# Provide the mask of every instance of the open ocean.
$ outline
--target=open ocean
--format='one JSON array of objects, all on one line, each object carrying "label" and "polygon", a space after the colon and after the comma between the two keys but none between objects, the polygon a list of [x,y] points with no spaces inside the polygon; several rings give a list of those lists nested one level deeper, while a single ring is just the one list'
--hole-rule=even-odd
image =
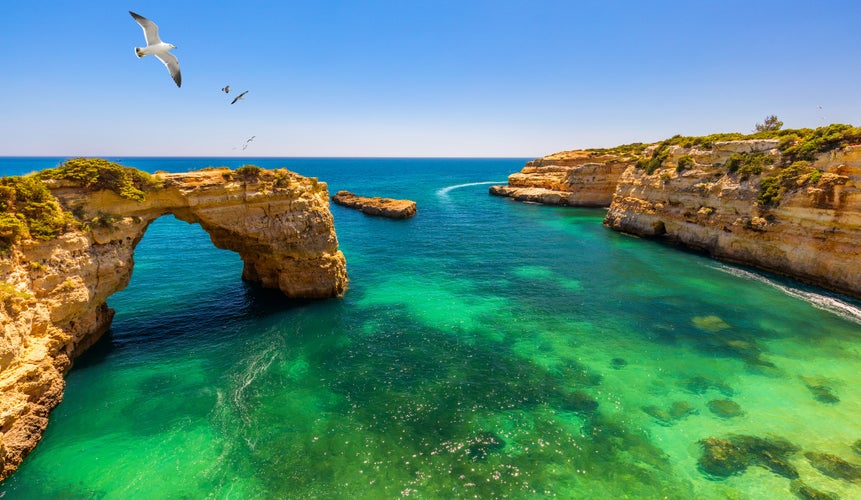
[{"label": "open ocean", "polygon": [[[109,335],[74,363],[62,403],[54,412],[42,442],[0,489],[2,498],[538,498],[795,498],[805,486],[847,498],[861,498],[861,483],[826,475],[810,453],[827,453],[861,465],[861,387],[861,301],[612,231],[601,225],[605,210],[547,207],[488,196],[489,183],[504,183],[527,159],[107,158],[148,171],[188,171],[210,166],[254,164],[267,168],[284,167],[328,183],[331,195],[344,188],[357,194],[416,200],[418,216],[402,221],[374,218],[336,205],[331,207],[351,284],[342,300],[293,301],[241,282],[242,263],[235,253],[214,248],[204,230],[166,215],[152,224],[136,250],[132,283],[107,301],[117,312]],[[732,438],[750,453],[732,473],[713,475],[699,463],[705,438]],[[58,158],[0,158],[0,174],[16,175],[57,165]]]}]

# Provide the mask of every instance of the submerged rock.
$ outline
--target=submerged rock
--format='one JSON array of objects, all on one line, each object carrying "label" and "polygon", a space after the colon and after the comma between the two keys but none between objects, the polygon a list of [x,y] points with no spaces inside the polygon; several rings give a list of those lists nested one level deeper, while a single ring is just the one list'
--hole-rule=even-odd
[{"label": "submerged rock", "polygon": [[798,479],[798,472],[788,461],[789,457],[800,449],[796,446],[782,439],[776,438],[767,439],[753,436],[733,435],[726,438],[710,437],[699,442],[705,450],[698,462],[699,469],[708,476],[721,479],[743,472],[748,466],[757,465],[764,467],[781,476],[791,479]]},{"label": "submerged rock", "polygon": [[685,401],[676,401],[666,410],[656,406],[650,406],[642,407],[643,411],[657,420],[663,425],[668,426],[690,415],[698,412],[691,404]]},{"label": "submerged rock", "polygon": [[734,401],[727,399],[722,399],[716,400],[709,401],[707,405],[710,411],[722,418],[731,418],[739,416],[744,413],[740,406]]},{"label": "submerged rock", "polygon": [[563,395],[560,399],[558,407],[563,410],[581,414],[592,414],[597,410],[599,403],[587,393],[580,391],[573,391],[573,392]]},{"label": "submerged rock", "polygon": [[728,385],[722,382],[717,381],[713,381],[705,377],[697,376],[689,379],[685,382],[684,386],[687,391],[699,395],[705,394],[709,389],[715,389],[725,396],[730,397],[734,395],[734,390]]},{"label": "submerged rock", "polygon": [[504,449],[506,442],[500,436],[493,432],[483,431],[473,438],[469,440],[468,455],[474,460],[485,460],[489,454]]},{"label": "submerged rock", "polygon": [[815,452],[809,452],[804,454],[811,464],[818,470],[827,476],[837,479],[841,479],[850,482],[857,482],[861,481],[861,466],[850,463],[843,459],[835,455]]},{"label": "submerged rock", "polygon": [[807,385],[807,387],[813,395],[816,400],[823,403],[830,404],[835,404],[840,402],[840,398],[833,393],[831,388],[827,386],[823,385]]},{"label": "submerged rock", "polygon": [[613,358],[611,361],[611,367],[618,370],[624,368],[628,363],[624,358],[620,358],[616,357],[618,358]]},{"label": "submerged rock", "polygon": [[332,198],[333,202],[339,205],[357,209],[366,214],[396,219],[404,219],[412,217],[416,215],[416,202],[409,200],[400,200],[388,198],[374,197],[373,198],[358,196],[348,191],[343,190],[337,192]]},{"label": "submerged rock", "polygon": [[860,455],[861,455],[861,439],[859,439],[854,442],[851,446],[852,450]]},{"label": "submerged rock", "polygon": [[790,487],[791,491],[799,498],[806,500],[833,500],[839,498],[834,494],[828,493],[817,490],[811,487],[799,479],[791,481]]}]

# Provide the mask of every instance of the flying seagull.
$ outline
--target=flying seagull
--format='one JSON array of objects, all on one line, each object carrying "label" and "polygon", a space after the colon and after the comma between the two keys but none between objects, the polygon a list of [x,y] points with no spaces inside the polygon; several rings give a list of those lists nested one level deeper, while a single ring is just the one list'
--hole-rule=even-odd
[{"label": "flying seagull", "polygon": [[248,141],[245,142],[249,143],[253,141],[255,139],[256,135],[246,140]]},{"label": "flying seagull", "polygon": [[140,58],[146,55],[153,55],[159,59],[167,68],[177,87],[181,87],[181,76],[179,64],[177,58],[168,51],[177,47],[175,45],[162,42],[159,37],[157,25],[151,21],[131,11],[128,11],[135,20],[143,29],[147,45],[145,48],[135,47],[135,54]]},{"label": "flying seagull", "polygon": [[231,105],[236,103],[238,101],[243,99],[244,97],[248,92],[247,90],[240,94],[235,98],[232,100]]},{"label": "flying seagull", "polygon": [[221,89],[224,93],[229,93],[230,91],[230,87],[231,86],[227,85]]}]

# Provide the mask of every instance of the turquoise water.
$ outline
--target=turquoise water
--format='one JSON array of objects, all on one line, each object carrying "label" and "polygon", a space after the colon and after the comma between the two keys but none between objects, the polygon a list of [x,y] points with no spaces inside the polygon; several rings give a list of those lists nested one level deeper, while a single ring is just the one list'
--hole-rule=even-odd
[{"label": "turquoise water", "polygon": [[[69,375],[64,401],[53,413],[45,438],[14,475],[0,486],[4,498],[622,498],[794,498],[804,486],[848,498],[861,496],[861,485],[818,463],[810,453],[825,453],[861,465],[861,455],[852,446],[861,436],[861,309],[858,301],[611,231],[601,225],[603,210],[543,207],[487,196],[488,184],[522,168],[524,159],[465,160],[461,159],[123,159],[124,163],[148,170],[180,171],[212,165],[283,167],[329,182],[329,189],[416,200],[419,214],[406,222],[374,218],[334,205],[332,211],[351,282],[342,300],[291,301],[241,282],[241,260],[233,253],[215,249],[201,228],[165,216],[152,224],[135,253],[136,265],[130,286],[107,301],[117,311],[110,335],[79,359]],[[702,464],[703,440],[713,436],[743,442],[762,437],[729,473]],[[56,159],[0,159],[0,173],[15,174],[56,165]],[[782,460],[779,466],[763,458],[763,449]]]}]

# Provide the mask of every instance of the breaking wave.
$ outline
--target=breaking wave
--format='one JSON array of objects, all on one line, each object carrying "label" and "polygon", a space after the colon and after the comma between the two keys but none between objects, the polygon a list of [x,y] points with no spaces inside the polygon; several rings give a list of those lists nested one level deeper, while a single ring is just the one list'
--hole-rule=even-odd
[{"label": "breaking wave", "polygon": [[769,285],[793,297],[806,301],[816,308],[822,310],[832,313],[857,324],[861,324],[861,307],[856,306],[832,296],[787,286],[779,283],[759,274],[741,269],[723,265],[715,267],[716,269],[741,278],[753,280]]}]

